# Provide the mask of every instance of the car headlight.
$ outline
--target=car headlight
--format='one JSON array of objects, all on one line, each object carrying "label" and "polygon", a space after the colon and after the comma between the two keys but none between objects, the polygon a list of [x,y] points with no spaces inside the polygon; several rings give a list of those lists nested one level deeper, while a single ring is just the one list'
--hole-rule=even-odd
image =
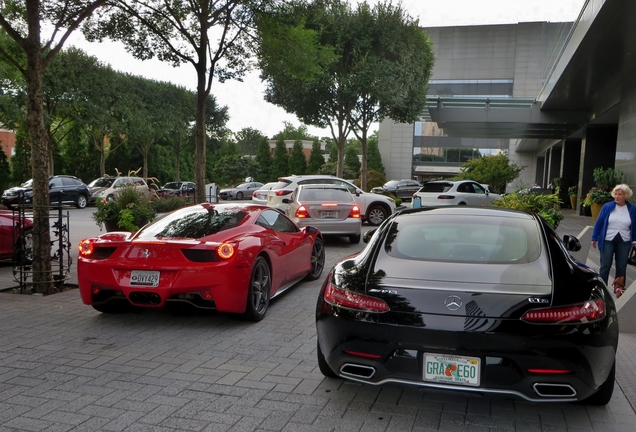
[{"label": "car headlight", "polygon": [[98,197],[103,195],[104,193],[104,191],[98,191],[94,193],[93,192],[93,196]]}]

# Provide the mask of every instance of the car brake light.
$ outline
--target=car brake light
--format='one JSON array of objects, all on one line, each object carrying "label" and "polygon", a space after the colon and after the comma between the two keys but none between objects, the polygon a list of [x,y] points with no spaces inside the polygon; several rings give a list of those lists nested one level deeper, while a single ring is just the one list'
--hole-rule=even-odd
[{"label": "car brake light", "polygon": [[348,216],[350,218],[360,218],[360,208],[356,205],[354,205],[351,210]]},{"label": "car brake light", "polygon": [[337,306],[346,308],[362,310],[370,312],[384,312],[390,310],[387,304],[382,300],[377,298],[359,294],[346,290],[341,289],[330,283],[325,291],[324,298],[327,303]]},{"label": "car brake light", "polygon": [[553,374],[551,375],[568,374],[573,372],[571,370],[559,369],[542,369],[531,368],[527,369],[528,372],[534,374]]},{"label": "car brake light", "polygon": [[540,309],[535,309],[527,311],[521,318],[523,321],[535,323],[556,323],[560,324],[567,323],[585,323],[595,321],[603,318],[606,314],[605,302],[601,299],[590,300],[580,304],[564,307]]},{"label": "car brake light", "polygon": [[280,189],[282,190],[276,190],[275,193],[276,196],[283,196],[291,194],[294,191],[292,190]]},{"label": "car brake light", "polygon": [[440,195],[436,198],[439,199],[443,199],[441,200],[450,199],[455,199],[455,196],[451,195]]},{"label": "car brake light", "polygon": [[219,257],[225,259],[229,259],[233,256],[234,256],[236,250],[235,250],[234,246],[229,243],[224,243],[217,247],[217,253]]},{"label": "car brake light", "polygon": [[81,241],[80,242],[78,246],[80,256],[85,257],[89,257],[93,254],[94,250],[93,244],[95,240],[89,239],[85,239]]},{"label": "car brake light", "polygon": [[322,203],[321,206],[324,207],[336,207],[339,205],[336,203]]},{"label": "car brake light", "polygon": [[300,205],[302,206],[299,206],[295,213],[295,217],[298,218],[309,218],[309,215],[307,210],[305,206],[304,205]]}]

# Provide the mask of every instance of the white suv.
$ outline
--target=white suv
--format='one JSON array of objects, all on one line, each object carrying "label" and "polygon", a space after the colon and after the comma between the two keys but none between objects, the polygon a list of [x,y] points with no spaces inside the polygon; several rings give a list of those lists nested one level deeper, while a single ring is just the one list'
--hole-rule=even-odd
[{"label": "white suv", "polygon": [[267,199],[267,205],[287,214],[291,205],[283,203],[283,199],[289,198],[299,185],[306,184],[331,184],[345,186],[352,194],[361,211],[362,222],[366,221],[370,225],[375,226],[379,225],[389,216],[395,211],[396,207],[394,200],[386,196],[378,194],[365,192],[351,183],[347,181],[334,176],[326,175],[293,175],[291,176],[281,177],[276,185],[268,192]]}]

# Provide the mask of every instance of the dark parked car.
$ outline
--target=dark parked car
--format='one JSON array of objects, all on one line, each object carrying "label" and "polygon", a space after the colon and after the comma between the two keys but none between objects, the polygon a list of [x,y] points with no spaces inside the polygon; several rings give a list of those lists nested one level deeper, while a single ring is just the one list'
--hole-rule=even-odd
[{"label": "dark parked car", "polygon": [[[58,203],[75,205],[78,208],[85,208],[88,203],[91,196],[88,186],[76,177],[65,175],[57,175],[49,177],[49,200],[51,204],[58,204]],[[18,187],[15,187],[5,190],[2,196],[2,203],[9,208],[15,206],[19,203],[21,191],[23,195],[22,204],[32,204],[33,198],[33,179],[27,181]]]},{"label": "dark parked car", "polygon": [[381,187],[373,188],[371,192],[376,193],[390,193],[403,200],[408,201],[412,199],[413,194],[419,190],[422,186],[418,181],[414,180],[406,179],[401,180],[391,180],[387,182]]},{"label": "dark parked car", "polygon": [[195,182],[189,182],[185,181],[183,182],[171,182],[167,183],[160,189],[156,191],[157,196],[161,197],[170,196],[195,196]]},{"label": "dark parked car", "polygon": [[615,357],[619,333],[616,308],[611,294],[596,272],[575,260],[568,252],[580,249],[580,241],[568,235],[561,240],[548,224],[537,215],[506,209],[459,206],[410,209],[397,213],[372,233],[365,235],[366,247],[360,254],[338,263],[327,276],[319,295],[316,312],[318,366],[323,374],[375,385],[400,384],[518,397],[534,402],[582,402],[602,406],[610,401],[614,387]]}]

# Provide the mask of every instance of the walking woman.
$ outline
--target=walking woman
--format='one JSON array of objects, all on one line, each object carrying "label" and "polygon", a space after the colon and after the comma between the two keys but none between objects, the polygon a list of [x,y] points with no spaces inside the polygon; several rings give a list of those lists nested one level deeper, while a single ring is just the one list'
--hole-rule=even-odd
[{"label": "walking woman", "polygon": [[612,189],[611,194],[614,200],[603,205],[593,229],[591,246],[598,249],[600,253],[600,275],[607,285],[613,259],[615,259],[616,270],[613,285],[616,298],[620,297],[625,290],[625,285],[627,262],[631,248],[636,246],[636,206],[627,201],[633,194],[631,189],[625,184],[619,184]]}]

